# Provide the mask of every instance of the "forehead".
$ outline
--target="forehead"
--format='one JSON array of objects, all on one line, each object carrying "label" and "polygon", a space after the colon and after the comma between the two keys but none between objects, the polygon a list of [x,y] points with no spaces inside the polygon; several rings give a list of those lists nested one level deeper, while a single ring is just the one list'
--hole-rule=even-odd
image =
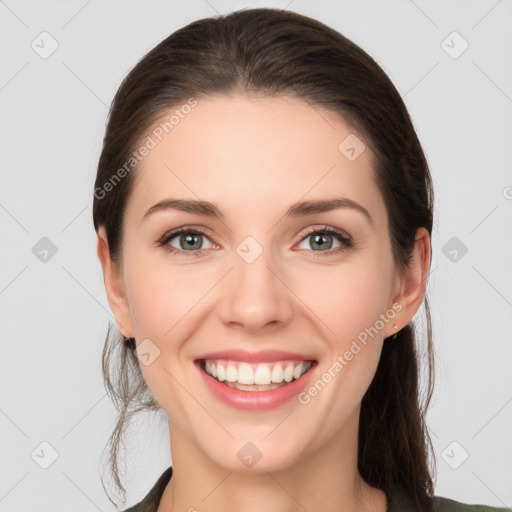
[{"label": "forehead", "polygon": [[174,116],[171,124],[169,120],[180,106],[175,106],[165,112],[146,135],[152,140],[151,147],[135,172],[135,183],[129,209],[140,211],[167,197],[198,198],[220,204],[229,213],[229,207],[241,209],[248,214],[261,213],[261,209],[274,209],[277,215],[290,204],[302,200],[339,196],[347,197],[362,203],[378,217],[385,207],[375,182],[371,162],[372,156],[367,141],[339,116],[323,108],[289,96],[263,98],[254,96],[211,96],[197,100],[196,106],[185,109]]}]

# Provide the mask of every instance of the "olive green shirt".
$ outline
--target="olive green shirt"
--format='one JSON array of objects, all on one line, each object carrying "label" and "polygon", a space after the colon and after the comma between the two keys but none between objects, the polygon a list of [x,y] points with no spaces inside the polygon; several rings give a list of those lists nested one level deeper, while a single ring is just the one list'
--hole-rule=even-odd
[{"label": "olive green shirt", "polygon": [[[156,512],[165,488],[172,477],[172,466],[169,466],[159,478],[144,499],[137,504],[122,512]],[[466,504],[446,498],[434,496],[433,501],[434,505],[433,508],[434,512],[512,512],[512,508],[499,508],[483,505]],[[388,506],[388,512],[415,512],[406,495],[398,490],[391,493],[387,494]]]}]

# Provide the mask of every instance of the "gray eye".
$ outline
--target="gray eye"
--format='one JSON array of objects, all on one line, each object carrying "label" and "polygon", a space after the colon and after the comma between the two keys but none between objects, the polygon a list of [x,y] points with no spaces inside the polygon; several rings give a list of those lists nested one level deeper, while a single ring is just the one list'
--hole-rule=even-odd
[{"label": "gray eye", "polygon": [[[204,249],[209,247],[204,247],[203,240],[208,240],[204,234],[188,231],[190,232],[181,233],[174,236],[169,240],[168,244],[175,248],[179,250],[188,251],[192,251]],[[174,242],[177,240],[178,245],[176,246]]]},{"label": "gray eye", "polygon": [[[333,242],[336,241],[336,237],[331,234],[318,231],[305,237],[301,242],[301,244],[305,243],[310,238],[310,247],[301,247],[299,248],[311,249],[317,251],[324,251],[329,250],[333,248]],[[338,241],[338,246],[342,244]]]}]

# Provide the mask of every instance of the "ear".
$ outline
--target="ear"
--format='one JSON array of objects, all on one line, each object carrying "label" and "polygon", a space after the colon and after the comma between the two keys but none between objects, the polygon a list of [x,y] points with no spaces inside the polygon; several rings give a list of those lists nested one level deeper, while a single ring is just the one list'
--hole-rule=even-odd
[{"label": "ear", "polygon": [[97,253],[102,267],[105,287],[108,300],[111,309],[114,315],[118,329],[124,337],[131,337],[133,332],[131,318],[129,310],[128,303],[124,290],[123,275],[120,267],[116,262],[112,261],[108,244],[108,240],[104,226],[99,226],[97,233]]},{"label": "ear", "polygon": [[[420,307],[423,299],[425,290],[427,277],[430,269],[431,259],[431,243],[429,234],[425,227],[421,227],[416,232],[414,246],[409,267],[403,273],[397,277],[397,286],[398,290],[392,302],[395,306],[396,315],[393,320],[386,325],[384,337],[391,336],[407,325],[412,319]],[[397,325],[397,329],[393,329],[393,325]],[[402,306],[398,310],[398,304]]]}]

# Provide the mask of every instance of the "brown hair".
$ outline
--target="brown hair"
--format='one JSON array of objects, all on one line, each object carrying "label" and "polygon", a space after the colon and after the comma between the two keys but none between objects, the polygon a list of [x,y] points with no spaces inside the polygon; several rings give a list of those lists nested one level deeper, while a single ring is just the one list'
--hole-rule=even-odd
[{"label": "brown hair", "polygon": [[[237,11],[226,15],[198,20],[174,32],[144,56],[125,78],[116,94],[110,111],[96,178],[93,211],[94,227],[105,226],[112,259],[119,263],[124,210],[133,184],[133,172],[128,172],[105,194],[105,185],[125,165],[155,122],[172,107],[213,94],[248,93],[266,95],[287,94],[337,113],[364,138],[374,156],[374,174],[388,211],[391,246],[397,269],[402,270],[409,265],[417,228],[424,227],[432,234],[433,212],[433,189],[428,165],[405,105],[388,76],[366,52],[341,34],[316,20],[285,10],[260,8]],[[424,418],[434,387],[434,355],[428,299],[425,292],[424,301],[426,316],[426,357],[420,357],[416,346],[414,322],[401,329],[394,340],[386,340],[374,378],[362,401],[360,414],[358,468],[362,477],[371,485],[388,492],[397,487],[404,490],[411,498],[416,510],[431,510],[433,493],[432,473],[435,469],[434,454]],[[118,449],[127,423],[139,410],[159,410],[143,378],[133,345],[127,344],[109,327],[103,353],[103,372],[106,388],[119,410],[118,420],[110,439],[110,468],[118,488],[124,490],[118,475]],[[419,381],[422,361],[427,367],[425,400],[420,402]],[[434,460],[429,470],[429,454]]]}]

